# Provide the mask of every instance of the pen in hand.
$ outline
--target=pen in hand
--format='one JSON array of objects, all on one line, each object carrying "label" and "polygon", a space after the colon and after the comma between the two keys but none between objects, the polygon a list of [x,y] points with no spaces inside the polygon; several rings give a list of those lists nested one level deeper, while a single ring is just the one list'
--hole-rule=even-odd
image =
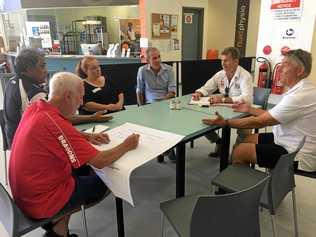
[{"label": "pen in hand", "polygon": [[95,131],[95,124],[92,129],[92,133],[96,132]]}]

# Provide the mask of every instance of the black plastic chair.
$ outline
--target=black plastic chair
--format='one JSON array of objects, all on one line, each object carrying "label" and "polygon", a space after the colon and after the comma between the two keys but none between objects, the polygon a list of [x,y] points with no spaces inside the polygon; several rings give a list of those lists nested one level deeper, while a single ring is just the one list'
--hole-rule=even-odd
[{"label": "black plastic chair", "polygon": [[5,184],[8,185],[7,162],[7,152],[9,149],[9,148],[5,131],[5,127],[4,112],[3,110],[0,110],[0,124],[1,128],[3,145],[2,145],[4,157],[5,167],[4,165],[5,171]]},{"label": "black plastic chair", "polygon": [[[72,213],[80,208],[79,206],[74,208],[70,208],[61,212],[60,212],[51,218],[49,218],[38,220],[32,219],[26,216],[17,206],[14,202],[11,197],[2,184],[0,184],[0,221],[3,225],[5,229],[8,233],[10,237],[18,237],[30,232],[35,229],[42,226],[47,223],[56,221],[64,216]],[[86,236],[88,236],[88,232],[86,223],[85,210],[84,206],[81,205],[83,224],[85,230]],[[105,196],[109,195],[111,191],[109,191]],[[91,204],[90,207],[95,204]]]},{"label": "black plastic chair", "polygon": [[190,196],[169,201],[164,202],[159,205],[162,212],[162,237],[164,233],[164,216],[166,216],[169,222],[180,237],[198,237],[211,236],[234,237],[240,236],[255,237],[260,236],[259,214],[258,213],[260,197],[265,185],[269,178],[266,174],[258,183],[251,187],[241,191],[229,194],[210,196]]},{"label": "black plastic chair", "polygon": [[260,105],[263,110],[264,108],[264,111],[267,107],[269,97],[271,90],[270,88],[264,88],[254,87],[254,92],[253,103],[256,105]]},{"label": "black plastic chair", "polygon": [[[276,165],[269,173],[271,177],[264,190],[261,197],[260,205],[270,211],[273,230],[273,236],[276,236],[276,226],[274,216],[278,207],[287,194],[292,191],[293,211],[295,230],[295,236],[298,236],[297,214],[296,207],[295,188],[294,169],[293,165],[294,163],[294,159],[296,155],[303,146],[305,142],[305,137],[304,137],[295,151],[281,156]],[[239,191],[251,186],[263,177],[266,173],[256,170],[244,165],[231,165],[219,174],[212,180],[212,184],[228,192],[234,192]]]}]

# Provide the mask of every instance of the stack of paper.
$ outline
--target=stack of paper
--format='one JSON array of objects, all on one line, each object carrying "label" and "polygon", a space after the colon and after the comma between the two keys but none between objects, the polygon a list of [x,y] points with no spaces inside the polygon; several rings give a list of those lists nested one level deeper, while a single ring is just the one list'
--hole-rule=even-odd
[{"label": "stack of paper", "polygon": [[210,106],[209,97],[200,97],[200,99],[198,100],[193,100],[191,97],[191,101],[188,103],[192,105],[205,106]]}]

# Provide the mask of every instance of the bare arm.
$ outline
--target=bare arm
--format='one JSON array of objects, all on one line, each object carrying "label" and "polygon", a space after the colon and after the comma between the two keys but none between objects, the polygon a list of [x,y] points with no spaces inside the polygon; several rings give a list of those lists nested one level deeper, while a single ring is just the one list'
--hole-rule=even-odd
[{"label": "bare arm", "polygon": [[138,105],[143,105],[144,103],[144,97],[143,93],[138,92],[136,93],[137,97],[137,101]]},{"label": "bare arm", "polygon": [[270,113],[266,111],[257,116],[252,116],[240,119],[238,119],[226,120],[226,125],[231,127],[234,128],[262,128],[267,126],[271,126],[275,125],[280,124],[279,121],[275,120],[270,114]]},{"label": "bare arm", "polygon": [[94,166],[95,167],[100,169],[111,164],[122,156],[129,151],[135,149],[137,146],[139,142],[139,135],[137,134],[133,134],[126,138],[122,143],[115,147],[111,149],[99,152],[96,156],[91,159],[88,163]]},{"label": "bare arm", "polygon": [[214,119],[201,119],[204,124],[210,125],[229,126],[233,128],[243,128],[247,129],[258,128],[262,128],[267,126],[271,126],[275,125],[280,124],[279,121],[275,120],[270,114],[269,112],[265,112],[258,116],[252,116],[244,118],[238,119],[233,119],[225,120],[220,114],[216,112],[216,118]]},{"label": "bare arm", "polygon": [[110,106],[107,104],[102,104],[90,101],[91,102],[87,102],[84,106],[84,109],[88,111],[93,112],[104,110],[110,110]]},{"label": "bare arm", "polygon": [[192,94],[192,99],[196,101],[197,101],[201,98],[199,97],[203,97],[203,94],[200,92],[198,91],[194,91],[196,92]]},{"label": "bare arm", "polygon": [[239,112],[248,113],[252,115],[253,116],[258,116],[266,112],[265,110],[257,108],[252,107],[252,106],[247,103],[236,103],[238,104],[233,104],[232,109],[233,107],[234,112]]},{"label": "bare arm", "polygon": [[165,100],[168,99],[176,97],[175,96],[175,92],[171,91],[170,90],[164,98]]},{"label": "bare arm", "polygon": [[88,102],[84,105],[84,109],[88,111],[94,112],[99,111],[105,110],[112,111],[118,111],[122,109],[123,108],[124,100],[124,94],[122,93],[121,92],[118,96],[118,102],[115,104],[105,104],[97,103],[92,101]]},{"label": "bare arm", "polygon": [[69,119],[72,123],[72,124],[76,125],[84,123],[99,122],[105,122],[110,120],[114,117],[109,115],[103,115],[104,111],[99,111],[91,115],[75,115]]},{"label": "bare arm", "polygon": [[117,103],[116,102],[117,108],[117,110],[122,110],[124,105],[124,95],[125,94],[121,93],[118,95],[118,99],[119,99]]}]

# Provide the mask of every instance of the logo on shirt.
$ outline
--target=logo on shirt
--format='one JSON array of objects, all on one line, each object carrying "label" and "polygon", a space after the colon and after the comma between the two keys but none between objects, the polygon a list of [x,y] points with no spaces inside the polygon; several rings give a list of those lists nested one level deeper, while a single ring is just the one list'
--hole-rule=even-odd
[{"label": "logo on shirt", "polygon": [[91,91],[94,93],[95,93],[101,90],[101,88],[99,87],[96,88]]},{"label": "logo on shirt", "polygon": [[60,135],[58,138],[59,141],[61,145],[62,145],[66,152],[71,163],[75,163],[76,161],[75,155],[74,154],[67,142],[63,135]]},{"label": "logo on shirt", "polygon": [[224,79],[221,79],[220,83],[220,87],[223,88],[224,88],[225,84]]}]

